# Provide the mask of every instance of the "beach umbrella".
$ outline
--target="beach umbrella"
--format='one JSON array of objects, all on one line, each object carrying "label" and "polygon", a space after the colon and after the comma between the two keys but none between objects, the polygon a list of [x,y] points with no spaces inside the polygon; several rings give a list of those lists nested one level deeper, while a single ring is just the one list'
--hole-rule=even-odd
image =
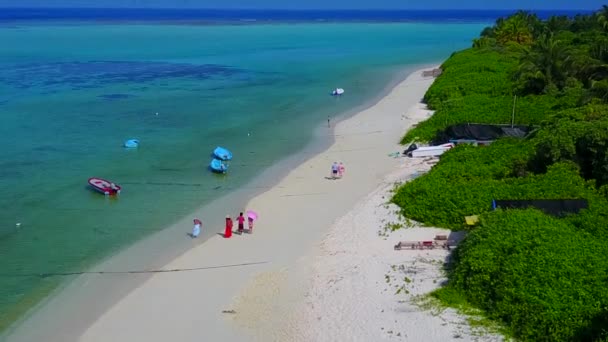
[{"label": "beach umbrella", "polygon": [[247,217],[253,219],[251,220],[256,220],[258,219],[258,215],[255,211],[249,210],[247,212]]},{"label": "beach umbrella", "polygon": [[200,225],[202,224],[202,221],[200,219],[196,218],[193,220],[193,221],[196,226],[197,224]]}]

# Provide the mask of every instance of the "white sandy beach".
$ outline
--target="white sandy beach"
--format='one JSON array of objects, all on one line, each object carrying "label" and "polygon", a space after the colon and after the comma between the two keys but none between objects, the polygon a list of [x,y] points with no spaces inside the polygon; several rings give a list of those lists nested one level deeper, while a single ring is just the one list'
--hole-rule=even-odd
[{"label": "white sandy beach", "polygon": [[[261,216],[252,234],[225,239],[218,235],[191,249],[162,268],[167,269],[207,268],[195,271],[154,274],[138,287],[123,295],[90,324],[79,328],[79,341],[248,341],[252,340],[343,341],[373,341],[393,336],[408,340],[443,341],[454,338],[474,339],[469,330],[461,325],[463,319],[452,313],[437,316],[419,309],[408,301],[411,296],[395,295],[400,270],[391,271],[392,265],[422,270],[412,276],[411,294],[422,294],[436,288],[441,280],[440,265],[429,260],[443,260],[447,255],[443,250],[423,251],[393,251],[392,244],[401,239],[431,239],[437,231],[429,229],[402,230],[385,239],[377,234],[384,220],[394,220],[394,208],[382,209],[389,196],[387,190],[396,180],[406,180],[415,173],[430,168],[425,162],[389,157],[389,153],[403,150],[397,143],[407,129],[431,115],[419,102],[434,79],[422,77],[421,71],[416,71],[375,105],[339,123],[334,127],[335,141],[329,148],[295,168],[275,186],[251,200],[246,209],[255,209]],[[40,341],[40,330],[17,329],[9,341]],[[343,161],[347,172],[342,180],[327,179],[333,161]],[[68,341],[66,334],[56,330],[54,336],[46,335],[45,341]],[[386,284],[385,274],[396,279]],[[100,277],[89,277],[86,282],[95,282]]]},{"label": "white sandy beach", "polygon": [[[413,341],[502,341],[503,337],[479,328],[472,328],[465,317],[450,309],[444,309],[428,301],[427,295],[447,280],[441,268],[448,259],[450,251],[440,248],[430,250],[392,249],[398,241],[430,241],[437,235],[446,235],[453,241],[459,241],[465,236],[460,232],[453,232],[444,229],[420,227],[415,222],[405,222],[399,214],[399,207],[388,203],[395,185],[412,179],[413,174],[421,174],[432,167],[422,159],[408,160],[385,178],[385,183],[359,202],[353,209],[334,224],[325,238],[309,256],[302,259],[299,264],[292,268],[291,272],[305,272],[304,283],[294,291],[281,294],[275,300],[274,311],[283,315],[270,314],[267,320],[274,328],[267,327],[260,329],[258,324],[252,324],[244,317],[238,317],[243,310],[255,313],[256,307],[236,306],[235,322],[249,330],[254,339],[262,341],[371,341],[390,340]],[[390,225],[396,225],[403,228],[391,232]],[[248,303],[247,299],[238,298],[237,302]],[[255,295],[245,292],[244,297]]]}]

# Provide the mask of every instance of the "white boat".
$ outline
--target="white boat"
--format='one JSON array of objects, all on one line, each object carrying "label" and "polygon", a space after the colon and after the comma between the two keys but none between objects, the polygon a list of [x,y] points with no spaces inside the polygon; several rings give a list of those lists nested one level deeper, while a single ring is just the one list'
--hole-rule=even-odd
[{"label": "white boat", "polygon": [[452,142],[436,146],[428,146],[420,147],[410,152],[411,157],[420,157],[439,156],[455,146]]},{"label": "white boat", "polygon": [[344,89],[342,88],[337,88],[333,90],[332,93],[333,96],[336,96],[344,94]]}]

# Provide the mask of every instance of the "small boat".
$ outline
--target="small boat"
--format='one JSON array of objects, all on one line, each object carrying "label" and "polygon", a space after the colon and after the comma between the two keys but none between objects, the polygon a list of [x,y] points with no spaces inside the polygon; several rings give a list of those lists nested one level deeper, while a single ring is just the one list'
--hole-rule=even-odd
[{"label": "small boat", "polygon": [[333,96],[338,96],[344,94],[344,89],[342,88],[337,88],[333,90],[332,93]]},{"label": "small boat", "polygon": [[230,160],[232,159],[232,153],[228,150],[222,147],[219,147],[219,146],[213,151],[213,155],[217,158],[223,161]]},{"label": "small boat", "polygon": [[120,194],[121,188],[120,186],[112,182],[99,178],[92,177],[88,179],[89,185],[95,190],[106,195],[113,195]]},{"label": "small boat", "polygon": [[434,146],[430,146],[418,147],[408,153],[412,157],[432,157],[439,156],[450,149],[456,146],[452,143],[441,144],[443,145]]},{"label": "small boat", "polygon": [[211,169],[215,172],[224,173],[226,173],[228,166],[224,161],[215,158],[211,161],[210,165]]},{"label": "small boat", "polygon": [[139,144],[139,140],[137,139],[130,139],[125,141],[123,146],[126,148],[137,148]]}]

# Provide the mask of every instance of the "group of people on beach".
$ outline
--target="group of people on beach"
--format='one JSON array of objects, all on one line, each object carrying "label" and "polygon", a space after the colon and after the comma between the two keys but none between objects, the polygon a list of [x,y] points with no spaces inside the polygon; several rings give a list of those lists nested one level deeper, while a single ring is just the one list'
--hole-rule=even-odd
[{"label": "group of people on beach", "polygon": [[333,179],[342,178],[345,172],[345,167],[343,163],[341,162],[334,162],[331,167],[331,179]]},{"label": "group of people on beach", "polygon": [[[253,232],[253,218],[248,216],[247,218],[248,224],[248,229],[249,230],[245,231],[244,226],[245,218],[242,211],[236,219],[238,226],[236,233],[242,235],[244,231],[250,234]],[[224,238],[230,238],[233,232],[232,227],[233,229],[233,222],[231,217],[227,214],[226,218]]]},{"label": "group of people on beach", "polygon": [[[246,218],[241,211],[236,219],[238,223],[238,227],[236,233],[240,235],[244,232],[251,234],[253,231],[253,225],[254,219],[249,216]],[[225,222],[225,228],[224,237],[229,239],[232,235],[233,231],[233,222],[231,217],[227,214]],[[202,223],[200,219],[194,219],[193,223],[194,223],[193,229],[191,235],[192,238],[196,238],[200,235]],[[247,218],[248,224],[248,228],[245,232],[244,223]]]}]

